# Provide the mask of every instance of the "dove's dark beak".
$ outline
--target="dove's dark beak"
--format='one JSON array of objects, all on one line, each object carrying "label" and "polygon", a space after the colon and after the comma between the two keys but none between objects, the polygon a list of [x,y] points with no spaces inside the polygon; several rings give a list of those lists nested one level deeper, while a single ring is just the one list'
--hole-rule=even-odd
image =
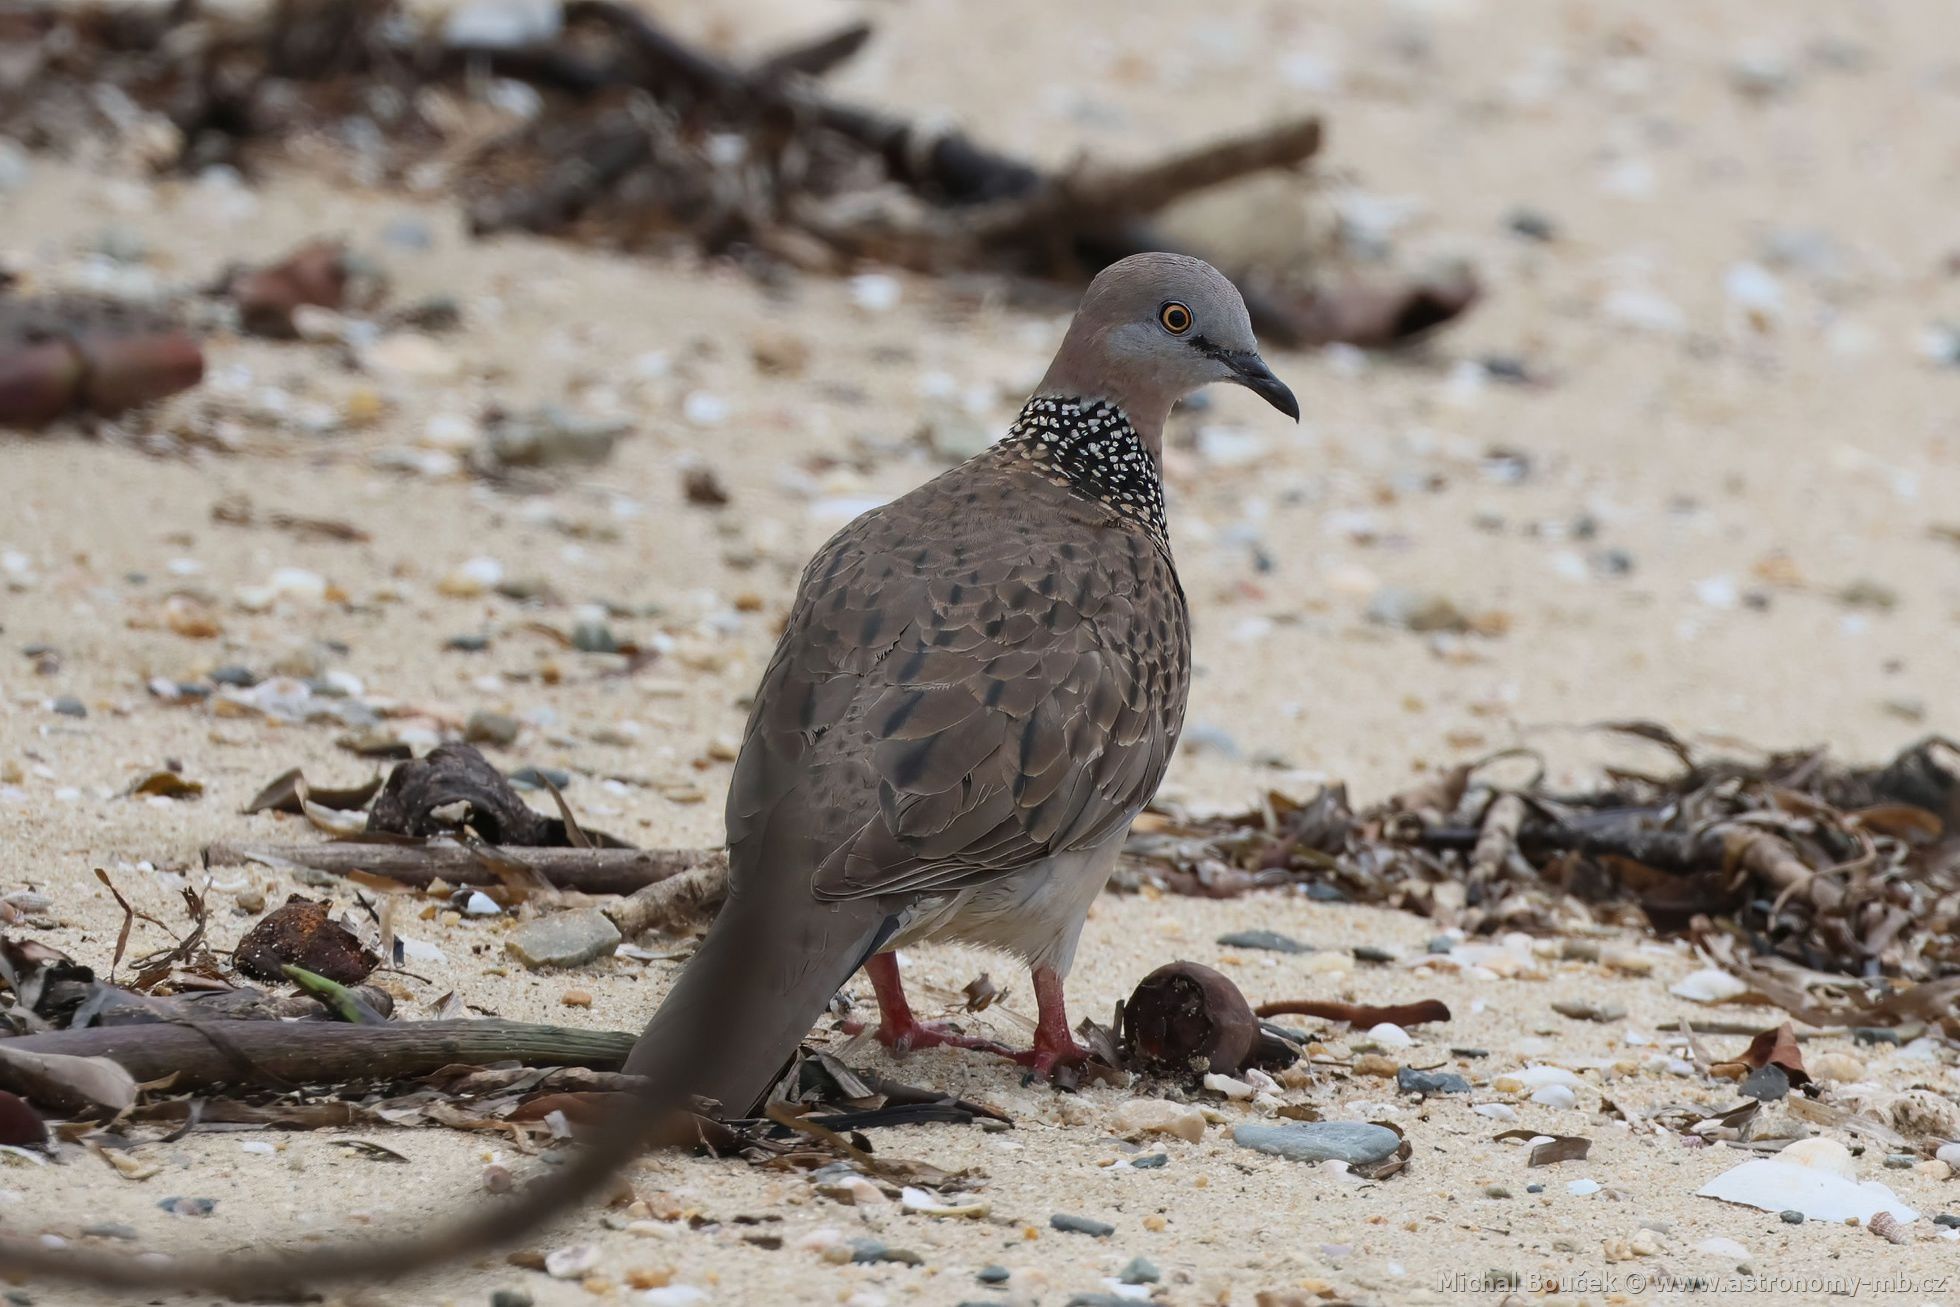
[{"label": "dove's dark beak", "polygon": [[1277,378],[1259,355],[1251,352],[1231,351],[1222,353],[1218,356],[1232,372],[1232,380],[1257,394],[1279,411],[1298,422],[1301,416],[1298,402],[1288,386]]}]

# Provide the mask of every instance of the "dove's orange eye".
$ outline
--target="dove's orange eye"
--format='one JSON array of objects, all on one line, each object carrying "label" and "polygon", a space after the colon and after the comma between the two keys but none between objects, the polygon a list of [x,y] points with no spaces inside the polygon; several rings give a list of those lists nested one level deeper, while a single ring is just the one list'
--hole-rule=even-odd
[{"label": "dove's orange eye", "polygon": [[1191,312],[1184,304],[1173,301],[1164,304],[1160,309],[1159,315],[1160,321],[1165,329],[1175,335],[1182,335],[1191,328],[1193,320]]}]

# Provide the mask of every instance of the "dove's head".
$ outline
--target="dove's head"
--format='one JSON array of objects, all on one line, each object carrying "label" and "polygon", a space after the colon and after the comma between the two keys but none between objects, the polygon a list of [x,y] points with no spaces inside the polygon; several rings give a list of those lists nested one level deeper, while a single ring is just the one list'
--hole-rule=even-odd
[{"label": "dove's head", "polygon": [[1298,401],[1260,357],[1245,303],[1231,282],[1203,260],[1177,254],[1151,253],[1131,256],[1109,266],[1094,279],[1037,394],[1108,400],[1117,405],[1154,447],[1159,441],[1164,420],[1176,402],[1205,385],[1220,381],[1245,386],[1290,418],[1299,419]]}]

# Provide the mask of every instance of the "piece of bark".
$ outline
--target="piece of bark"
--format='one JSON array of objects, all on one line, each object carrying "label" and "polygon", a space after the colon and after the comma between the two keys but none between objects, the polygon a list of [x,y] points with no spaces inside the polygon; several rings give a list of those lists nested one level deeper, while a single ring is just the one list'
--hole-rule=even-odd
[{"label": "piece of bark", "polygon": [[175,1092],[258,1079],[288,1085],[400,1079],[428,1074],[450,1064],[481,1065],[510,1060],[538,1066],[584,1066],[599,1070],[619,1070],[637,1036],[626,1032],[586,1030],[492,1020],[409,1022],[359,1027],[343,1023],[215,1020],[181,1024],[133,1025],[42,1033],[0,1042],[20,1052],[106,1058],[124,1067],[140,1083],[176,1074]]},{"label": "piece of bark", "polygon": [[[465,824],[492,845],[563,846],[569,843],[562,823],[530,808],[505,778],[472,744],[441,744],[421,758],[408,760],[393,770],[370,812],[366,830],[373,833],[422,837],[457,834]],[[449,814],[457,804],[468,804],[468,811],[462,823]]]},{"label": "piece of bark", "polygon": [[[495,885],[507,879],[481,850],[444,841],[425,843],[368,843],[344,841],[302,845],[213,844],[203,851],[206,867],[259,863],[274,866],[299,866],[340,874],[358,870],[420,888],[439,880],[455,885]],[[720,849],[502,848],[495,851],[500,860],[517,863],[558,888],[594,894],[630,894],[644,887],[696,869],[726,865],[726,853]]]}]

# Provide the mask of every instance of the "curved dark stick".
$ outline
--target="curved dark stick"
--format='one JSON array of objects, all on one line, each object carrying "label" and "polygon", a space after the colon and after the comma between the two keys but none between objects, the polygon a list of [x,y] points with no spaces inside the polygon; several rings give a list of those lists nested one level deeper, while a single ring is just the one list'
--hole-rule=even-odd
[{"label": "curved dark stick", "polygon": [[[624,1095],[564,1166],[543,1175],[510,1201],[438,1227],[375,1243],[358,1236],[322,1247],[276,1250],[242,1257],[235,1254],[186,1256],[162,1263],[133,1256],[114,1256],[97,1249],[56,1249],[22,1239],[0,1239],[0,1273],[10,1277],[61,1281],[104,1289],[211,1292],[246,1298],[267,1296],[324,1283],[380,1279],[404,1275],[496,1247],[535,1232],[538,1227],[593,1196],[640,1153],[682,1100],[686,1065],[682,1059],[654,1059],[668,1065],[655,1067],[638,1089]],[[686,1047],[704,1047],[712,1036],[710,1014],[700,1010],[670,1015],[670,1032]]]}]

